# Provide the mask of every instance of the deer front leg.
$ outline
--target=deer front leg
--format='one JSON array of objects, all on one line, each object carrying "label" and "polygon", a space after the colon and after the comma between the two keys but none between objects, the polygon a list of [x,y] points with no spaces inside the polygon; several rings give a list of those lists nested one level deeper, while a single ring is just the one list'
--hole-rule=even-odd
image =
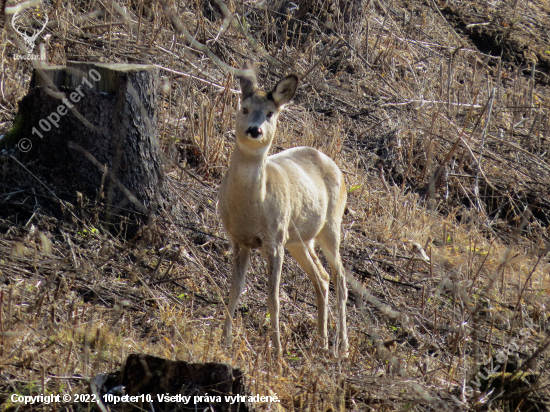
[{"label": "deer front leg", "polygon": [[232,319],[240,296],[244,287],[246,274],[249,265],[250,255],[250,248],[236,244],[233,247],[233,264],[232,277],[229,301],[227,309],[228,311],[223,330],[222,341],[226,346],[231,346]]},{"label": "deer front leg", "polygon": [[284,248],[282,244],[272,247],[266,247],[265,252],[268,264],[268,308],[272,329],[272,340],[276,355],[279,359],[282,355],[282,349],[280,340],[279,317],[280,304],[279,299],[279,292],[280,282],[284,252]]}]

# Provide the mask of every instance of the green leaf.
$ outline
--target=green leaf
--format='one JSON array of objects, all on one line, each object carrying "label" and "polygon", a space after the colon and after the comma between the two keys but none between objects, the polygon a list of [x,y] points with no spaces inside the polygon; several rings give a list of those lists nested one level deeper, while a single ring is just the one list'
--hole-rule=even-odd
[{"label": "green leaf", "polygon": [[362,185],[358,184],[353,186],[349,189],[348,193],[350,194],[352,193],[361,187],[361,186]]}]

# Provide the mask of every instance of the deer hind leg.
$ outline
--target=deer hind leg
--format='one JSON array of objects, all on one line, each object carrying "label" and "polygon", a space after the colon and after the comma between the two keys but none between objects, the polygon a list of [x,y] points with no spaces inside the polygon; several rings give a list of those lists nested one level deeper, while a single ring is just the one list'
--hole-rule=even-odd
[{"label": "deer hind leg", "polygon": [[318,313],[318,333],[323,347],[328,348],[327,329],[328,299],[329,283],[330,279],[328,274],[324,269],[314,249],[314,241],[312,240],[303,244],[287,245],[287,249],[294,258],[306,273],[313,284],[315,289]]},{"label": "deer hind leg", "polygon": [[335,286],[337,299],[337,306],[339,333],[338,336],[339,340],[340,352],[344,354],[348,351],[348,341],[347,332],[346,313],[347,289],[344,266],[343,267],[339,250],[340,242],[340,222],[328,222],[318,236],[319,244],[330,265],[332,274],[332,279]]},{"label": "deer hind leg", "polygon": [[222,342],[229,347],[231,343],[232,320],[237,304],[238,300],[241,294],[245,284],[245,277],[249,265],[250,255],[250,248],[236,244],[233,247],[233,265],[231,285],[228,307],[227,308],[228,312],[226,318],[222,336]]}]

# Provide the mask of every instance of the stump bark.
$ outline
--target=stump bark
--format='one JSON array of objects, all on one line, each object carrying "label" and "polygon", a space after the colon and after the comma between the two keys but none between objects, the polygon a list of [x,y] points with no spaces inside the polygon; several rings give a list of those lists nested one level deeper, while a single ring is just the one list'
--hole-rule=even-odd
[{"label": "stump bark", "polygon": [[35,70],[29,91],[19,104],[19,110],[9,139],[25,153],[26,160],[33,160],[47,170],[46,180],[55,183],[73,194],[80,192],[92,202],[102,197],[107,207],[106,222],[119,215],[135,217],[141,220],[159,207],[169,205],[173,199],[164,181],[162,154],[158,140],[157,117],[157,70],[154,66],[140,65],[68,62],[66,66],[57,66]]}]

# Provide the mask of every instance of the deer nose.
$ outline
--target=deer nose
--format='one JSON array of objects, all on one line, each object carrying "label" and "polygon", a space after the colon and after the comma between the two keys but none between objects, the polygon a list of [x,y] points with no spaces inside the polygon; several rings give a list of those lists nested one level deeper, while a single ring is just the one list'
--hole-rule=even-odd
[{"label": "deer nose", "polygon": [[263,134],[263,133],[262,129],[258,127],[249,127],[246,131],[246,133],[251,135],[254,138],[259,138],[257,137]]}]

